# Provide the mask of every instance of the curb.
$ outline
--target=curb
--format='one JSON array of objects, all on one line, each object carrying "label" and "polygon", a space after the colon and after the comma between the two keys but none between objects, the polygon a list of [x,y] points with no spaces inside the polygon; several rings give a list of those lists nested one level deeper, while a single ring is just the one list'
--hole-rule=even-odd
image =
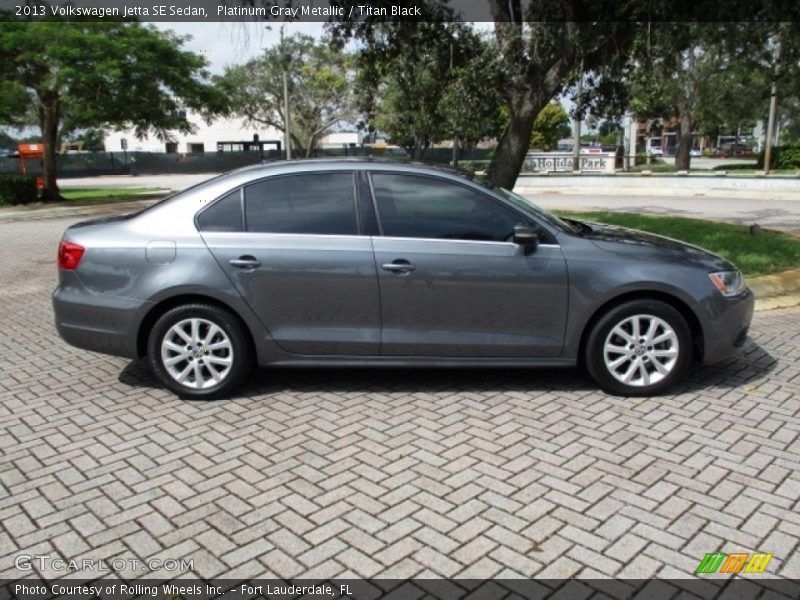
[{"label": "curb", "polygon": [[791,307],[800,305],[800,269],[794,269],[785,272],[753,278],[747,281],[748,286],[756,296],[756,311],[763,311]]},{"label": "curb", "polygon": [[[161,198],[147,198],[92,205],[46,207],[40,204],[14,210],[0,209],[0,223],[7,222],[23,221],[75,216],[99,216],[110,213],[131,212],[145,207],[157,201]],[[761,311],[800,306],[800,269],[794,269],[785,272],[748,279],[747,284],[756,296],[755,311]]]}]

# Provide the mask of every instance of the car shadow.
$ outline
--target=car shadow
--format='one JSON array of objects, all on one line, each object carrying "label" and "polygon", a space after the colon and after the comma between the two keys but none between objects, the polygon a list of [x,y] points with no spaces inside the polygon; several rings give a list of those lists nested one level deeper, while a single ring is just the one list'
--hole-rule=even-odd
[{"label": "car shadow", "polygon": [[740,352],[734,356],[719,363],[706,366],[695,363],[690,368],[686,376],[676,389],[683,388],[687,391],[698,391],[711,387],[719,387],[729,389],[745,386],[765,377],[774,370],[779,361],[753,340],[748,340]]},{"label": "car shadow", "polygon": [[[255,369],[237,395],[251,397],[288,391],[307,392],[317,391],[359,393],[382,392],[413,393],[424,392],[528,392],[599,393],[597,386],[584,369],[576,368],[526,369],[522,368],[305,368]],[[746,385],[769,374],[777,364],[777,360],[757,344],[750,341],[741,353],[719,364],[708,366],[693,364],[687,375],[669,394],[696,392],[712,387],[733,388]],[[145,358],[129,362],[120,374],[119,382],[134,387],[163,389],[149,368]]]}]

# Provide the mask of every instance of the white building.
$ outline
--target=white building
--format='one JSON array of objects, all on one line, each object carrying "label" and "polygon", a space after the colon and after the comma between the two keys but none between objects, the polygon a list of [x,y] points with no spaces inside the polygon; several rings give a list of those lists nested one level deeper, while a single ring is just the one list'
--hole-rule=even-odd
[{"label": "white building", "polygon": [[130,152],[136,151],[162,153],[201,153],[206,152],[251,150],[254,143],[261,144],[264,150],[279,149],[283,146],[283,133],[275,128],[263,126],[255,127],[246,125],[243,118],[218,118],[209,124],[199,115],[189,111],[186,118],[196,127],[194,133],[185,134],[177,131],[172,131],[169,140],[162,140],[152,134],[142,139],[137,138],[132,129],[107,131],[105,142],[105,151],[118,152],[125,149]]},{"label": "white building", "polygon": [[356,146],[360,146],[360,140],[361,134],[355,131],[342,131],[338,132],[332,132],[325,135],[320,139],[319,147],[335,149],[345,147]]}]

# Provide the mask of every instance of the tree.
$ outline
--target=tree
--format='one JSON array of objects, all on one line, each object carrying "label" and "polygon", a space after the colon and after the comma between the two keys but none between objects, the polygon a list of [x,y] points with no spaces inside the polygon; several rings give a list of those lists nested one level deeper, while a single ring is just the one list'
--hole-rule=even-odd
[{"label": "tree", "polygon": [[[616,3],[609,5],[580,0],[568,3],[530,3],[523,12],[520,0],[493,0],[492,7],[504,78],[502,89],[509,116],[509,120],[487,172],[489,180],[501,187],[512,188],[522,166],[531,138],[534,121],[544,107],[569,87],[585,72],[592,75],[585,83],[583,97],[594,98],[595,110],[603,108],[602,104],[620,101],[617,81],[627,66],[630,47],[637,27],[632,9],[636,3]],[[578,107],[578,114],[586,110],[587,103],[582,100]],[[593,17],[599,18],[602,13],[603,27],[596,26]]]},{"label": "tree", "polygon": [[216,81],[230,98],[230,113],[246,118],[250,123],[271,126],[286,132],[286,121],[284,110],[283,75],[287,71],[290,108],[290,133],[294,146],[305,149],[306,156],[311,156],[320,138],[336,124],[354,116],[354,103],[352,87],[352,55],[335,51],[326,39],[318,42],[306,34],[286,37],[280,45],[267,49],[262,56],[243,65],[231,67]]},{"label": "tree", "polygon": [[422,151],[435,142],[449,136],[467,145],[475,143],[484,136],[494,123],[497,110],[497,98],[493,64],[495,57],[484,40],[469,25],[431,20],[417,23],[397,22],[375,23],[363,31],[364,43],[358,55],[359,110],[380,130],[386,133],[397,143],[407,148],[415,158],[419,158]]},{"label": "tree", "polygon": [[43,168],[45,201],[60,200],[57,184],[56,159],[57,143],[62,126],[69,130],[106,126],[131,126],[140,138],[151,131],[164,138],[172,128],[191,132],[191,125],[178,115],[181,108],[211,111],[220,110],[223,98],[206,81],[205,60],[197,55],[180,49],[184,38],[133,22],[66,22],[53,20],[38,22],[0,22],[0,98],[7,112],[18,114],[23,107],[8,103],[7,99],[25,95],[27,106],[33,105],[37,114],[44,147]]},{"label": "tree", "polygon": [[797,24],[791,23],[659,23],[641,33],[634,45],[633,53],[637,64],[631,78],[631,108],[636,116],[642,118],[660,117],[677,125],[677,146],[675,164],[678,169],[689,170],[691,158],[692,133],[696,130],[708,134],[723,131],[736,131],[766,117],[770,92],[773,80],[782,89],[790,89],[797,79],[800,54]]},{"label": "tree", "polygon": [[[597,85],[609,87],[617,79],[614,75],[628,59],[628,53],[636,28],[635,24],[636,10],[641,11],[643,19],[654,13],[650,2],[616,3],[596,3],[589,0],[576,0],[566,3],[524,3],[520,0],[490,0],[495,29],[497,59],[496,66],[497,85],[494,89],[499,93],[508,114],[508,123],[501,135],[487,174],[492,184],[512,189],[522,166],[530,141],[534,120],[543,108],[574,81],[582,71],[595,72]],[[339,38],[357,37],[368,50],[377,46],[384,49],[383,54],[403,53],[420,22],[392,23],[393,34],[388,41],[381,38],[380,31],[385,25],[381,17],[361,16],[335,24],[332,29]],[[453,12],[444,0],[429,0],[415,4],[423,14],[418,21],[434,23],[452,19]],[[376,0],[370,6],[390,10],[391,0]],[[595,21],[603,21],[602,27],[597,27]]]},{"label": "tree", "polygon": [[497,76],[498,70],[496,49],[492,40],[479,36],[469,35],[467,43],[472,46],[472,50],[462,54],[459,63],[451,51],[451,61],[450,80],[444,91],[441,105],[446,125],[446,135],[453,139],[453,165],[458,165],[459,147],[473,147],[484,138],[497,138],[502,131],[502,99],[499,91],[501,82]]},{"label": "tree", "polygon": [[569,117],[559,102],[551,102],[541,110],[533,124],[533,130],[530,143],[531,148],[543,150],[552,150],[556,147],[559,140],[570,135],[571,130],[569,126]]}]

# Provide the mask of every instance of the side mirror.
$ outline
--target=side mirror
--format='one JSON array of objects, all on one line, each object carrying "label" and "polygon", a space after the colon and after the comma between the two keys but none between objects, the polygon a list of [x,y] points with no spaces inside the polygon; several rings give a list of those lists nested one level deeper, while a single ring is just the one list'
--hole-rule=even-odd
[{"label": "side mirror", "polygon": [[526,254],[534,253],[537,248],[539,241],[537,230],[533,226],[526,224],[520,224],[514,227],[512,241],[516,244],[522,246]]}]

